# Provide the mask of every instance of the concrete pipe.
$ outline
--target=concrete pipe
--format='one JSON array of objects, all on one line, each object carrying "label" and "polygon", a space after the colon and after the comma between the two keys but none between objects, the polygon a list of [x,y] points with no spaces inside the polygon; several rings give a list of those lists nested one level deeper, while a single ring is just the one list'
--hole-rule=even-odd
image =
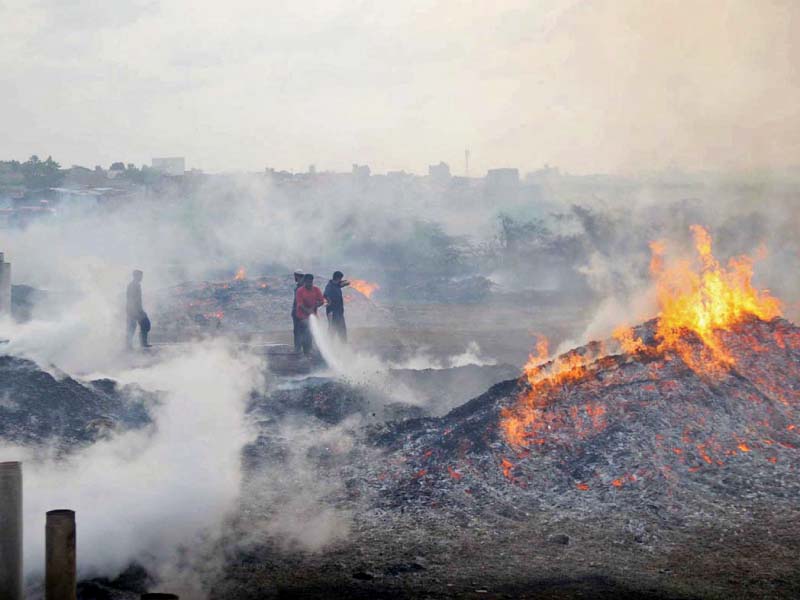
[{"label": "concrete pipe", "polygon": [[22,556],[22,466],[20,462],[0,462],[0,598],[11,600],[23,600]]},{"label": "concrete pipe", "polygon": [[53,510],[46,513],[46,534],[45,595],[45,600],[76,600],[76,537],[75,512],[71,510]]},{"label": "concrete pipe", "polygon": [[174,594],[168,593],[145,593],[140,596],[140,600],[179,600],[179,596]]},{"label": "concrete pipe", "polygon": [[11,278],[11,264],[4,261],[4,254],[0,251],[0,316],[6,315],[10,315],[12,311],[11,295],[12,291]]}]

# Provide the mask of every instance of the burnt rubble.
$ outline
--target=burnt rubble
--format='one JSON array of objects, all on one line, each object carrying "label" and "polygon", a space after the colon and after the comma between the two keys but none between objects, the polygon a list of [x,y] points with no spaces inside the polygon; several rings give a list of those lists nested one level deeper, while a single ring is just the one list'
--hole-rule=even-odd
[{"label": "burnt rubble", "polygon": [[[695,498],[735,501],[743,497],[768,498],[782,504],[793,503],[800,492],[800,480],[796,467],[800,435],[800,328],[778,318],[769,323],[752,319],[720,334],[735,359],[735,366],[713,375],[695,372],[677,356],[654,352],[653,322],[636,330],[648,346],[643,352],[602,357],[589,365],[584,376],[549,392],[537,431],[524,448],[509,444],[499,426],[504,409],[513,409],[520,394],[530,389],[526,381],[510,380],[497,385],[443,417],[388,424],[372,432],[371,440],[391,457],[371,475],[376,479],[369,483],[389,506],[409,508],[441,504],[458,505],[469,511],[496,510],[498,501],[524,511],[545,505],[597,508],[621,501],[662,503]],[[687,340],[699,350],[700,340],[687,334]],[[583,354],[592,352],[591,346],[571,351]]]},{"label": "burnt rubble", "polygon": [[[429,408],[387,403],[387,396],[355,383],[315,377],[277,380],[266,394],[253,394],[247,411],[258,437],[242,451],[245,470],[240,508],[228,534],[234,542],[223,577],[213,583],[211,598],[275,597],[296,592],[301,597],[407,597],[435,591],[434,597],[462,597],[480,592],[518,597],[540,589],[557,597],[719,597],[743,584],[754,598],[776,589],[772,597],[790,597],[800,586],[796,576],[796,521],[800,482],[796,466],[800,439],[800,328],[780,318],[767,322],[752,319],[719,333],[735,364],[707,372],[694,371],[679,355],[658,350],[652,321],[634,329],[645,345],[635,353],[606,354],[596,342],[569,352],[589,358],[582,376],[546,391],[539,420],[522,446],[510,444],[500,424],[531,386],[522,378],[506,379],[441,417]],[[136,412],[112,382],[85,383],[52,377],[28,361],[0,358],[0,370],[15,378],[14,395],[34,407],[49,394],[61,398],[64,408],[86,402],[80,417],[84,425],[100,413],[134,427]],[[315,553],[284,545],[288,527],[343,518],[349,533]],[[478,368],[392,373],[387,378],[433,394],[437,386],[470,387],[477,385]],[[777,558],[770,565],[745,563],[749,547]],[[95,580],[83,583],[108,591],[127,589],[128,584]],[[489,378],[506,376],[507,366],[479,368]],[[686,344],[699,354],[703,342],[686,332]],[[25,390],[42,390],[38,399],[24,397]],[[9,389],[6,376],[0,378],[0,390]]]},{"label": "burnt rubble", "polygon": [[[460,597],[633,598],[797,597],[797,524],[800,483],[797,466],[800,389],[800,328],[780,319],[744,322],[720,334],[736,365],[713,374],[695,372],[678,355],[657,351],[652,322],[635,329],[646,345],[640,352],[604,355],[596,342],[571,352],[591,357],[581,378],[550,389],[542,400],[542,427],[534,428],[524,448],[509,444],[499,423],[531,387],[519,378],[504,381],[440,418],[430,416],[350,427],[347,440],[325,434],[343,424],[317,420],[303,439],[270,434],[262,437],[260,463],[278,465],[258,478],[258,464],[244,483],[241,526],[246,533],[254,523],[276,520],[309,489],[319,494],[293,516],[301,520],[313,520],[317,504],[352,517],[348,539],[333,542],[319,554],[285,547],[280,534],[261,536],[259,544],[234,553],[211,594],[212,598],[243,597]],[[686,333],[687,344],[701,352],[702,342]],[[318,393],[338,395],[335,386],[318,389]]]},{"label": "burnt rubble", "polygon": [[156,401],[156,397],[133,386],[121,387],[109,380],[82,382],[56,371],[56,376],[27,359],[5,355],[0,357],[0,438],[5,442],[31,446],[47,444],[65,450],[91,443],[113,430],[143,427],[151,422],[147,407]]}]

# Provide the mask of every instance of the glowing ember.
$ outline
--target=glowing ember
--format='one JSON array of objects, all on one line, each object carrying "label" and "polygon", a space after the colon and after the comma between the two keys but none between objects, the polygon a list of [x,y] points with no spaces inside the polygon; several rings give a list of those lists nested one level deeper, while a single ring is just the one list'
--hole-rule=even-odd
[{"label": "glowing ember", "polygon": [[350,279],[350,287],[351,287],[362,294],[367,298],[371,298],[374,292],[380,289],[380,286],[376,283],[372,283],[364,280],[356,279]]},{"label": "glowing ember", "polygon": [[501,466],[504,476],[508,479],[513,479],[511,472],[514,465],[507,458],[503,457],[501,461]]},{"label": "glowing ember", "polygon": [[234,277],[234,280],[238,281],[242,281],[246,279],[246,271],[244,267],[239,267]]}]

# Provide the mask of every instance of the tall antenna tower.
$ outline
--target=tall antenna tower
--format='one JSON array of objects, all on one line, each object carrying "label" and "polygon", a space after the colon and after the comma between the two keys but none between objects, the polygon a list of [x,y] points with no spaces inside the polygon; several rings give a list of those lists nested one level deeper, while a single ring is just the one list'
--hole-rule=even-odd
[{"label": "tall antenna tower", "polygon": [[469,169],[470,151],[469,149],[465,149],[465,176],[469,178]]}]

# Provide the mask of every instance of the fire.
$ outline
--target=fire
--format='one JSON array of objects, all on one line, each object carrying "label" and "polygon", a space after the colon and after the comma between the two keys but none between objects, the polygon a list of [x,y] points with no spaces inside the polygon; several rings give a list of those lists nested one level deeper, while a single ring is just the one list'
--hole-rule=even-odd
[{"label": "fire", "polygon": [[623,352],[630,354],[634,354],[645,349],[646,346],[640,337],[634,338],[634,332],[632,328],[627,326],[619,326],[611,335],[618,341]]},{"label": "fire", "polygon": [[246,271],[244,267],[239,267],[234,277],[234,280],[238,281],[242,281],[246,279]]},{"label": "fire", "polygon": [[[754,259],[746,256],[732,258],[725,267],[712,254],[712,240],[707,230],[695,224],[692,228],[696,259],[668,263],[666,259],[666,243],[659,241],[651,243],[650,271],[655,281],[659,310],[655,333],[657,347],[649,346],[650,352],[678,354],[690,368],[698,372],[713,373],[733,364],[734,360],[723,344],[719,333],[751,317],[770,320],[781,315],[781,302],[765,290],[757,290],[752,283]],[[552,409],[552,403],[570,383],[586,378],[591,364],[606,355],[602,345],[586,354],[573,351],[548,361],[549,351],[547,338],[538,338],[536,348],[523,368],[523,377],[529,387],[519,395],[516,405],[501,410],[500,427],[508,443],[517,448],[544,444],[549,433],[568,419],[575,423],[575,430],[580,436],[605,428],[604,406],[587,406],[584,411],[573,410],[567,414]],[[620,326],[612,333],[623,353],[634,354],[647,351],[648,345],[628,326]],[[697,444],[696,449],[701,459],[709,464],[713,463],[704,444]],[[691,341],[690,332],[695,334],[703,343],[700,351]],[[750,448],[742,442],[738,449],[747,453]],[[509,472],[509,465],[502,464],[504,474]],[[625,480],[621,479],[611,483],[622,485]]]},{"label": "fire", "polygon": [[513,463],[506,458],[502,456],[501,463],[501,467],[505,478],[513,480],[512,471],[513,467],[514,467]]},{"label": "fire", "polygon": [[356,279],[350,279],[350,286],[368,298],[371,298],[374,292],[380,289],[380,286],[376,283],[372,283],[364,280]]},{"label": "fire", "polygon": [[[694,236],[697,261],[683,260],[669,267],[664,266],[664,244],[652,244],[651,274],[655,277],[659,311],[656,336],[660,341],[659,350],[672,350],[679,354],[690,367],[700,370],[717,365],[731,365],[733,360],[719,339],[718,331],[727,329],[751,316],[764,320],[770,320],[781,315],[781,302],[766,291],[753,288],[752,281],[754,260],[746,256],[731,258],[726,267],[722,266],[713,255],[711,237],[705,229],[694,224],[691,228]],[[713,365],[703,365],[709,357],[695,358],[685,338],[686,331],[694,332],[709,350]]]},{"label": "fire", "polygon": [[501,412],[501,420],[500,425],[508,442],[516,446],[526,446],[532,443],[540,444],[544,442],[543,434],[550,426],[550,419],[546,411],[549,404],[548,399],[550,393],[573,381],[580,380],[585,374],[585,368],[597,356],[586,356],[573,352],[562,355],[548,363],[549,343],[544,336],[538,338],[535,354],[531,354],[524,368],[524,376],[530,386],[530,390],[522,394],[516,406],[512,408],[504,408]]}]

